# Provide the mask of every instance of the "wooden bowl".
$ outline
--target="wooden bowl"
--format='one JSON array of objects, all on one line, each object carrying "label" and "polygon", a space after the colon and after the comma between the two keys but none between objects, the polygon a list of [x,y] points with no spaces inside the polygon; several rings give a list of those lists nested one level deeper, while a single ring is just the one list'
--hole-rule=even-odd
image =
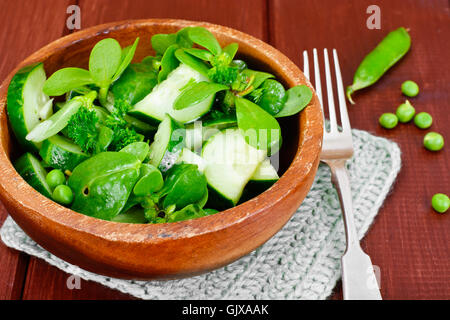
[{"label": "wooden bowl", "polygon": [[204,26],[214,33],[222,46],[232,42],[238,42],[240,56],[248,61],[251,66],[273,73],[286,87],[302,84],[312,87],[301,71],[284,55],[269,45],[249,35],[223,26],[181,20],[151,19],[104,24],[71,34],[51,43],[25,59],[7,78],[0,87],[0,198],[10,214],[20,227],[36,242],[55,255],[86,270],[113,277],[132,279],[179,278],[205,272],[225,265],[249,253],[273,236],[290,218],[302,202],[311,186],[318,166],[322,140],[322,116],[318,100],[315,94],[311,103],[301,114],[282,121],[283,145],[281,152],[281,163],[287,169],[277,183],[263,194],[234,208],[209,216],[198,219],[168,224],[125,224],[99,220],[70,210],[48,199],[29,186],[14,169],[11,162],[20,152],[8,126],[6,107],[6,96],[10,80],[20,67],[42,60],[48,76],[59,68],[71,66],[87,68],[89,53],[96,42],[104,38],[113,37],[124,46],[130,45],[137,36],[141,37],[135,60],[140,61],[145,55],[154,54],[151,48],[150,39],[153,34],[174,32],[186,26]]}]

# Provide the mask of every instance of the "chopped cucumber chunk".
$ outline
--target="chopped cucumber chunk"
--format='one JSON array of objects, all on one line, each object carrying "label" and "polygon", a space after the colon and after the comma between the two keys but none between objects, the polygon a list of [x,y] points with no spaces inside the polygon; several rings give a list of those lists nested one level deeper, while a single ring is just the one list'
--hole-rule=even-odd
[{"label": "chopped cucumber chunk", "polygon": [[170,115],[172,118],[181,123],[186,123],[197,119],[208,112],[211,108],[215,96],[214,94],[197,104],[185,109],[179,110],[174,110],[174,103],[178,96],[188,87],[190,83],[204,81],[209,81],[209,79],[197,71],[184,64],[180,64],[177,68],[170,73],[166,79],[156,86],[153,89],[146,97],[137,103],[129,113],[132,115],[150,123],[157,123],[163,120],[166,113]]},{"label": "chopped cucumber chunk", "polygon": [[202,158],[207,162],[204,171],[209,187],[219,196],[233,205],[237,204],[241,196],[245,186],[266,156],[266,151],[257,149],[247,144],[239,129],[225,129],[211,137],[203,147],[202,154]]},{"label": "chopped cucumber chunk", "polygon": [[167,171],[171,167],[175,164],[181,150],[184,146],[185,136],[185,130],[183,126],[175,121],[170,115],[166,115],[158,127],[158,129],[155,135],[154,141],[150,146],[149,159],[150,157],[149,163],[156,167],[163,172]]},{"label": "chopped cucumber chunk", "polygon": [[12,129],[20,144],[26,149],[32,151],[37,151],[41,145],[38,141],[28,141],[25,137],[42,121],[47,119],[52,113],[52,102],[47,95],[44,94],[42,90],[46,77],[42,62],[24,68],[20,70],[14,75],[8,88],[7,99],[7,110]]},{"label": "chopped cucumber chunk", "polygon": [[72,171],[79,164],[89,158],[88,154],[83,153],[79,146],[74,143],[70,140],[64,137],[56,135],[49,138],[43,142],[42,147],[39,153],[45,162],[50,166],[54,168],[60,169],[64,171],[67,170]]},{"label": "chopped cucumber chunk", "polygon": [[36,190],[48,198],[52,199],[52,193],[51,189],[47,183],[46,178],[47,172],[37,158],[30,153],[26,153],[14,162],[14,166],[17,171],[23,178],[29,184]]}]

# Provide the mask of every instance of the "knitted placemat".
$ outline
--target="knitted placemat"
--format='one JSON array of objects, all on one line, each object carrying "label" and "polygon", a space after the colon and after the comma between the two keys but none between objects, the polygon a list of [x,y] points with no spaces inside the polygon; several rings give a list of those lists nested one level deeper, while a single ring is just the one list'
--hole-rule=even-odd
[{"label": "knitted placemat", "polygon": [[[131,281],[106,277],[83,270],[60,259],[43,249],[27,236],[9,216],[0,230],[1,238],[6,245],[42,259],[64,271],[87,280],[95,281],[107,286],[143,299],[324,299],[330,295],[341,274],[340,260],[345,248],[345,235],[338,196],[330,181],[330,169],[326,166],[321,164],[310,192],[290,221],[271,239],[252,253],[229,265],[206,274],[181,280],[159,281]],[[355,153],[353,159],[347,163],[351,180],[355,220],[360,238],[364,236],[375,217],[394,181],[401,165],[400,150],[396,144],[386,139],[373,136],[366,132],[358,130],[353,130]]]}]

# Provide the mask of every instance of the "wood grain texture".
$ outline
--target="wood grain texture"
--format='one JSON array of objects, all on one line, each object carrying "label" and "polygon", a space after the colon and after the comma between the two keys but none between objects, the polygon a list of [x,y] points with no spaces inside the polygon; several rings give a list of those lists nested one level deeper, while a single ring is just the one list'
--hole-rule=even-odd
[{"label": "wood grain texture", "polygon": [[[378,127],[377,119],[381,113],[394,110],[404,99],[399,90],[400,84],[408,78],[419,82],[421,94],[411,100],[417,110],[430,112],[435,120],[432,130],[440,132],[449,140],[449,64],[448,60],[450,27],[449,4],[446,0],[425,1],[376,1],[381,8],[382,30],[368,30],[365,26],[367,15],[365,9],[375,1],[294,0],[267,1],[115,1],[114,7],[106,7],[106,1],[88,1],[80,0],[83,16],[82,27],[128,18],[173,17],[207,21],[227,25],[269,41],[301,67],[300,51],[315,48],[338,48],[345,84],[350,83],[355,69],[361,60],[388,31],[402,25],[411,29],[412,51],[379,82],[371,88],[355,95],[356,105],[350,108],[352,126],[398,141],[402,151],[403,167],[396,183],[362,245],[381,269],[381,288],[384,299],[447,299],[450,295],[449,214],[439,215],[432,211],[429,204],[430,197],[437,192],[449,193],[449,149],[433,154],[421,148],[424,132],[411,125],[401,125],[391,132]],[[24,298],[33,299],[102,299],[123,298],[120,293],[91,282],[81,281],[81,290],[73,291],[66,290],[66,274],[33,257],[30,263]],[[3,31],[0,37],[10,36],[9,40],[0,42],[0,48],[10,47],[14,41],[20,42],[15,51],[7,56],[0,60],[2,79],[13,66],[25,56],[22,52],[29,49],[28,54],[51,40],[41,40],[49,35],[44,23],[33,23],[34,37],[19,37],[12,31],[20,29],[23,34],[31,30],[10,17],[24,7],[25,1],[10,1],[2,0]],[[4,262],[5,252],[13,252],[0,244],[0,278],[13,272]],[[57,5],[49,5],[46,9],[55,17],[63,15]],[[342,298],[339,282],[333,299]],[[9,297],[2,294],[9,289],[0,283],[0,297]],[[34,41],[43,41],[40,45],[30,48]]]},{"label": "wood grain texture", "polygon": [[82,11],[82,27],[84,28],[102,23],[112,22],[127,19],[167,18],[209,22],[234,28],[266,41],[267,37],[266,0],[228,1],[190,0],[152,1],[144,0],[122,1],[115,1],[113,6],[110,0],[80,0],[79,5]]},{"label": "wood grain texture", "polygon": [[[319,1],[294,1],[274,0],[269,3],[270,21],[270,43],[286,54],[298,65],[302,66],[301,54],[303,50],[334,48],[338,50],[345,85],[350,84],[355,70],[362,59],[389,31],[402,26],[409,28],[412,40],[412,47],[409,53],[375,85],[354,95],[356,105],[349,107],[351,126],[397,141],[402,151],[402,169],[392,191],[363,242],[364,249],[381,269],[381,291],[385,299],[448,299],[450,295],[450,214],[439,215],[430,208],[431,196],[438,192],[450,194],[450,180],[449,176],[450,152],[448,146],[439,152],[433,153],[423,148],[422,142],[424,134],[429,131],[441,132],[446,140],[450,139],[449,112],[450,96],[448,51],[450,53],[450,15],[448,1],[376,1],[381,10],[381,30],[367,30],[366,25],[366,8],[375,1],[349,1],[337,3],[333,0]],[[416,81],[421,89],[419,96],[409,99],[418,112],[427,110],[434,118],[434,125],[428,130],[420,130],[412,124],[401,124],[392,131],[381,128],[378,123],[378,117],[385,112],[395,112],[396,107],[405,100],[400,91],[401,82],[410,79]],[[341,298],[340,291],[334,298]]]},{"label": "wood grain texture", "polygon": [[[38,0],[34,1],[20,0],[16,1],[0,0],[0,21],[4,22],[0,36],[0,46],[2,54],[2,59],[0,59],[0,79],[4,79],[9,72],[24,58],[44,45],[58,38],[62,35],[65,24],[65,13],[70,1],[52,0]],[[26,270],[29,258],[25,255],[9,249],[0,241],[0,299],[20,299]],[[7,213],[3,205],[0,205],[0,224],[6,219]],[[42,23],[42,21],[51,21],[51,23]],[[55,16],[54,12],[62,13]],[[51,7],[52,11],[47,9]]]}]

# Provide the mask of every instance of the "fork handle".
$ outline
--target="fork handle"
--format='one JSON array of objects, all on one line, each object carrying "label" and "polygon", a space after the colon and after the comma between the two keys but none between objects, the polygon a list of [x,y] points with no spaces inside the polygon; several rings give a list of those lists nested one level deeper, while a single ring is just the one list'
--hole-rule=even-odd
[{"label": "fork handle", "polygon": [[355,228],[349,175],[345,166],[345,160],[333,160],[327,162],[331,169],[332,177],[332,181],[336,188],[338,193],[342,209],[347,242],[346,250],[342,258],[342,275],[343,295],[345,300],[381,300],[381,295],[379,290],[372,263],[369,256],[365,254],[360,246],[359,239]]}]

